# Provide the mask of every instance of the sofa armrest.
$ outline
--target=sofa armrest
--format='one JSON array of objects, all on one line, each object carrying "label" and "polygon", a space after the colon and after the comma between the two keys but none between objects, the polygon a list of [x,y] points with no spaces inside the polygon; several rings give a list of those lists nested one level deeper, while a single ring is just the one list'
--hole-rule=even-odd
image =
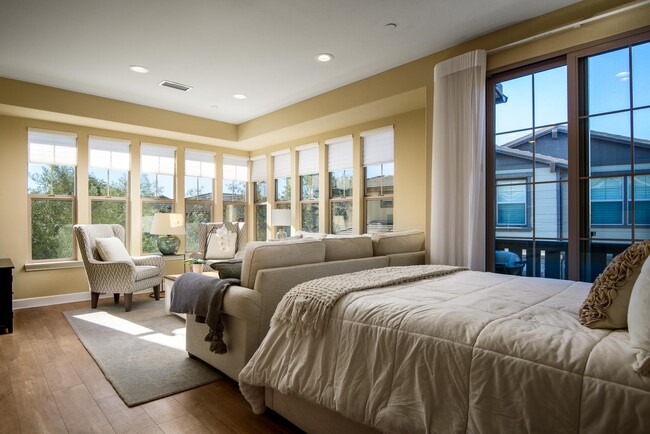
[{"label": "sofa armrest", "polygon": [[388,266],[390,260],[385,256],[325,262],[259,270],[255,281],[254,290],[260,293],[261,297],[260,320],[260,340],[266,335],[270,326],[270,321],[282,297],[292,288],[300,283],[326,276],[335,275]]},{"label": "sofa armrest", "polygon": [[251,289],[234,285],[230,285],[224,295],[222,310],[223,313],[246,321],[254,320],[258,320],[260,315],[261,299],[262,298],[260,293]]}]

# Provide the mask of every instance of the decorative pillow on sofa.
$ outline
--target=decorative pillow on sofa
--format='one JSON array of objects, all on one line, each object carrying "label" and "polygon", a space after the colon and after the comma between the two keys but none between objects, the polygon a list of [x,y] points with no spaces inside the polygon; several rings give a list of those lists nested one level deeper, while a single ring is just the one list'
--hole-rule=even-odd
[{"label": "decorative pillow on sofa", "polygon": [[628,313],[628,326],[630,338],[630,345],[636,352],[636,360],[632,365],[634,370],[639,374],[650,375],[650,267],[650,260],[646,260],[634,285],[630,299],[630,303]]},{"label": "decorative pillow on sofa", "polygon": [[217,259],[229,259],[234,258],[236,252],[237,242],[237,232],[228,231],[224,226],[222,226],[214,232],[210,234],[205,256],[206,260]]},{"label": "decorative pillow on sofa", "polygon": [[627,327],[628,309],[632,290],[644,264],[650,253],[650,239],[637,244],[634,244],[615,257],[612,261],[596,279],[589,293],[580,310],[580,321],[583,325],[596,329],[618,329]]},{"label": "decorative pillow on sofa", "polygon": [[225,260],[210,264],[211,268],[219,273],[219,278],[222,279],[228,279],[228,278],[241,280],[242,260]]},{"label": "decorative pillow on sofa", "polygon": [[99,238],[95,239],[95,245],[99,254],[103,261],[111,262],[122,261],[127,261],[133,263],[132,259],[121,240],[116,237],[109,237],[107,238]]}]

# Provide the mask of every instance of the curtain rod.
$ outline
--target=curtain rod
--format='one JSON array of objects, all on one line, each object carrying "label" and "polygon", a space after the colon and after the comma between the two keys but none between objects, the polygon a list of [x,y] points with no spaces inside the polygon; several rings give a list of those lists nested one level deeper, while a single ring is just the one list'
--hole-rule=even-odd
[{"label": "curtain rod", "polygon": [[650,3],[650,0],[642,0],[640,2],[630,5],[611,11],[580,21],[554,29],[517,41],[498,47],[488,50],[487,54],[493,54],[507,49],[550,36],[554,34],[569,30],[578,28],[586,24],[608,17],[616,15],[620,13],[628,11]]}]

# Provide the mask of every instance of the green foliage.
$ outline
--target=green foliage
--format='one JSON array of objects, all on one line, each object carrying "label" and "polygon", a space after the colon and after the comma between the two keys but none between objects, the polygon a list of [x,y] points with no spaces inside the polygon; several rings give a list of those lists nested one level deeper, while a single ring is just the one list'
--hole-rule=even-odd
[{"label": "green foliage", "polygon": [[256,221],[256,241],[266,241],[267,237],[267,208],[266,204],[261,205],[255,205]]},{"label": "green foliage", "polygon": [[301,230],[309,232],[319,232],[319,205],[316,203],[301,204]]},{"label": "green foliage", "polygon": [[199,223],[206,223],[211,221],[212,211],[212,203],[186,203],[186,251],[198,251],[199,249],[198,229]]}]

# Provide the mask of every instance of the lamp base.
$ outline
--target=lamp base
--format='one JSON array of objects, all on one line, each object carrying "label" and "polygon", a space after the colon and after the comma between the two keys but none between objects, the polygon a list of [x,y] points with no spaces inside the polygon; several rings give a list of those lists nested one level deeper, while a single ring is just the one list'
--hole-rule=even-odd
[{"label": "lamp base", "polygon": [[286,239],[287,237],[287,233],[282,229],[280,229],[276,234],[276,238],[279,240]]},{"label": "lamp base", "polygon": [[160,236],[157,241],[157,245],[160,251],[164,255],[174,255],[178,250],[180,246],[180,240],[177,236],[173,235],[166,235],[164,236]]}]

